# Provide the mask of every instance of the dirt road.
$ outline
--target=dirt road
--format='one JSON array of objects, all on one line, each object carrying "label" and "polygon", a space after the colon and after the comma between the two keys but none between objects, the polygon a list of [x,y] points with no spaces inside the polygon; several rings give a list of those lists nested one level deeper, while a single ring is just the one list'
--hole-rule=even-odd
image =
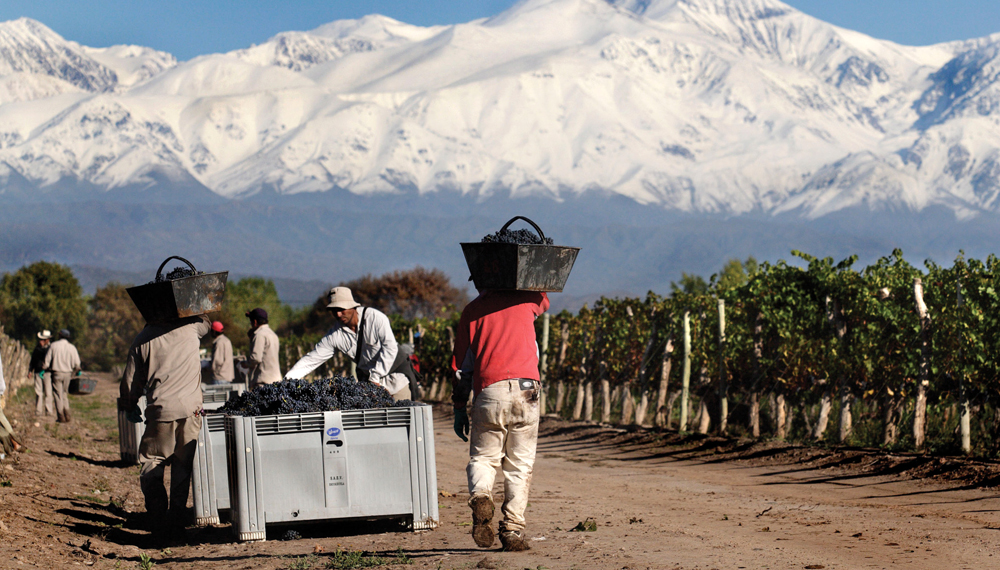
[{"label": "dirt road", "polygon": [[[956,463],[924,458],[888,458],[880,455],[686,438],[681,446],[671,444],[672,434],[634,433],[545,419],[528,516],[533,551],[515,554],[477,548],[471,540],[464,471],[468,448],[450,432],[450,418],[440,415],[436,432],[441,528],[414,534],[386,524],[344,524],[297,527],[302,539],[249,544],[232,544],[228,526],[189,530],[188,545],[162,550],[149,548],[148,536],[135,525],[135,513],[143,511],[135,466],[120,467],[114,413],[115,383],[104,378],[95,395],[74,397],[75,421],[67,426],[41,422],[36,428],[25,398],[8,410],[31,449],[0,469],[0,568],[151,568],[178,569],[227,568],[252,570],[368,567],[376,561],[352,552],[376,553],[389,561],[409,561],[413,568],[605,569],[866,568],[952,569],[1000,567],[1000,495],[967,482],[996,479],[996,466],[960,464],[966,475],[951,482],[913,480],[909,474],[950,471]],[[597,524],[594,532],[570,531],[590,517]],[[280,539],[283,528],[270,533]]]}]

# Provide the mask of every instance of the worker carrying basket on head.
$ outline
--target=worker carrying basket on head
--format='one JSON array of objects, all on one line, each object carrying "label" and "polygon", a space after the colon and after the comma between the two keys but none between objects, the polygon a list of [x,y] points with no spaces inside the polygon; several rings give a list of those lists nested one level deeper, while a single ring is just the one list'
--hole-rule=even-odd
[{"label": "worker carrying basket on head", "polygon": [[[140,484],[144,496],[148,526],[156,538],[167,541],[181,540],[187,521],[186,507],[198,437],[202,424],[202,403],[200,342],[211,330],[211,323],[205,314],[221,309],[228,272],[201,274],[186,259],[176,258],[188,264],[191,269],[178,268],[163,277],[162,270],[171,257],[160,266],[154,282],[127,290],[147,323],[130,347],[120,388],[120,397],[128,406],[128,420],[137,423],[144,421],[138,403],[142,395],[146,397],[145,420],[146,426],[139,444]],[[171,466],[171,482],[169,495],[164,485],[164,470],[168,462]]]}]

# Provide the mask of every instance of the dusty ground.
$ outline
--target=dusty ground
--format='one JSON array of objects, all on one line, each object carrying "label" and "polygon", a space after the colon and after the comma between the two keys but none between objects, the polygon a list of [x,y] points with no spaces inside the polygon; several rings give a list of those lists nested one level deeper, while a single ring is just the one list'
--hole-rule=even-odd
[{"label": "dusty ground", "polygon": [[[188,530],[188,545],[162,550],[149,548],[148,536],[137,527],[135,513],[143,511],[135,466],[119,466],[114,403],[117,385],[104,377],[95,395],[73,397],[75,421],[67,426],[44,422],[35,427],[28,403],[15,401],[7,412],[31,450],[0,466],[0,568],[161,568],[304,569],[363,567],[373,554],[409,561],[414,568],[599,569],[860,568],[1000,568],[1000,497],[993,489],[1000,471],[996,464],[914,456],[894,456],[859,450],[829,450],[700,438],[682,438],[673,433],[632,432],[545,419],[528,518],[533,551],[515,554],[476,548],[469,535],[464,476],[467,448],[450,431],[450,418],[440,416],[436,433],[442,527],[434,531],[410,534],[389,523],[297,526],[304,539],[248,544],[231,543],[228,526]],[[570,529],[592,517],[597,531],[571,533]],[[364,550],[369,558],[349,562],[343,553]],[[280,537],[285,530],[272,528],[270,535]]]}]

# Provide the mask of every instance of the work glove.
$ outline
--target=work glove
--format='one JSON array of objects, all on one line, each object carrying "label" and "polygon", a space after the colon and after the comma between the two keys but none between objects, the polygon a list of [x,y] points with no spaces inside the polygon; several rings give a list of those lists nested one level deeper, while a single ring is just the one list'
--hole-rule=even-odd
[{"label": "work glove", "polygon": [[40,378],[44,380],[45,372],[43,369],[40,373]]},{"label": "work glove", "polygon": [[464,408],[456,408],[454,411],[454,432],[464,441],[468,441],[468,435],[470,432],[470,421],[467,410]]},{"label": "work glove", "polygon": [[82,371],[78,370],[75,375],[75,376],[80,377],[82,375]]},{"label": "work glove", "polygon": [[134,405],[131,409],[126,412],[126,418],[129,422],[134,423],[143,423],[142,413],[138,405]]}]

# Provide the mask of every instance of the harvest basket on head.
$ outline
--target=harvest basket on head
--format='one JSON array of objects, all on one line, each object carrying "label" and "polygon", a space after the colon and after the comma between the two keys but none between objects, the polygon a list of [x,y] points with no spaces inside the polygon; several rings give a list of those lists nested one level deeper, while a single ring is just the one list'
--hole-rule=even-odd
[{"label": "harvest basket on head", "polygon": [[[153,282],[127,289],[129,296],[147,322],[159,322],[194,316],[202,315],[220,310],[223,303],[228,272],[206,273],[197,271],[191,262],[178,256],[170,256],[159,267]],[[172,258],[186,263],[191,270],[175,270],[165,276],[161,275],[163,268]]]},{"label": "harvest basket on head", "polygon": [[478,290],[491,289],[556,292],[562,291],[574,264],[580,248],[551,245],[538,225],[526,217],[516,216],[506,223],[498,233],[486,238],[517,240],[505,234],[509,226],[518,219],[526,221],[538,232],[538,244],[492,242],[460,243],[471,274],[471,278]]}]

